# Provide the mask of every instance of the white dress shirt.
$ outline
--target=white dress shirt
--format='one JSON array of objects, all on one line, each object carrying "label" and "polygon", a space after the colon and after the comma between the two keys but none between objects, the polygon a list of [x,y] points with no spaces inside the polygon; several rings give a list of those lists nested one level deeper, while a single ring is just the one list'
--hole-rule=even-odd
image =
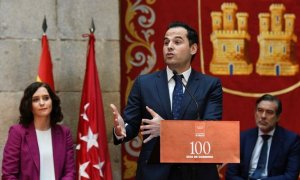
[{"label": "white dress shirt", "polygon": [[[169,91],[169,95],[171,107],[171,111],[172,109],[172,105],[173,93],[175,85],[175,80],[173,78],[174,75],[172,70],[167,66],[166,70],[167,72],[168,87]],[[180,74],[177,75],[183,75],[182,81],[185,86],[186,86],[191,73],[191,66],[188,70]],[[184,93],[185,89],[183,86],[183,91]]]},{"label": "white dress shirt", "polygon": [[40,180],[55,180],[54,164],[53,155],[52,139],[51,132],[51,128],[45,131],[41,131],[36,129],[36,131],[38,143],[40,158]]}]

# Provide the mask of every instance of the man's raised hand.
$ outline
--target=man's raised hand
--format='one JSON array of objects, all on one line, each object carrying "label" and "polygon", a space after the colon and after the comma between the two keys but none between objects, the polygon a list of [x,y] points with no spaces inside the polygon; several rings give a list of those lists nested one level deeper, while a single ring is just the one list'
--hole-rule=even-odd
[{"label": "man's raised hand", "polygon": [[123,138],[126,137],[126,131],[124,121],[119,112],[117,108],[114,104],[110,104],[111,109],[112,108],[114,116],[114,130],[116,135]]}]

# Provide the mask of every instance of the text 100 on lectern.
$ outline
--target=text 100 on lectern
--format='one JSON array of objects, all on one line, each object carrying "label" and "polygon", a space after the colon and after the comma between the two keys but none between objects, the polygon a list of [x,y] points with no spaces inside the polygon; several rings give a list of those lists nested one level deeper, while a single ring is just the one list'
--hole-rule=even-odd
[{"label": "text 100 on lectern", "polygon": [[160,146],[160,162],[163,163],[240,163],[240,134],[239,121],[204,121],[182,120],[163,120],[161,123]]}]

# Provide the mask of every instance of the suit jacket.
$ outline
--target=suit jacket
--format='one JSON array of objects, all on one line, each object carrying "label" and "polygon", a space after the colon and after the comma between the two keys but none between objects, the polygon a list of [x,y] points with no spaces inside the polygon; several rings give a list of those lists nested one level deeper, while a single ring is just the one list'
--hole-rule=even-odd
[{"label": "suit jacket", "polygon": [[[141,122],[143,118],[152,119],[151,115],[146,111],[146,106],[150,107],[164,119],[173,119],[171,109],[169,94],[167,75],[166,70],[162,70],[151,74],[142,75],[137,78],[131,90],[123,116],[125,121],[128,125],[126,127],[126,132],[127,136],[122,141],[118,140],[114,137],[115,144],[117,144],[131,140],[138,135],[140,128]],[[192,120],[197,119],[198,113],[201,120],[218,120],[222,118],[222,88],[220,80],[216,78],[208,76],[192,70],[187,85],[187,87],[199,104],[199,110],[197,110],[196,104],[185,90],[183,101],[181,106],[180,119]],[[136,178],[145,180],[148,179],[167,179],[169,175],[171,167],[171,164],[163,164],[159,163],[153,164],[149,163],[149,159],[154,148],[159,141],[159,136],[142,145],[141,151],[139,157]],[[218,172],[215,164],[200,164],[188,165],[186,164],[181,166],[187,171],[185,178],[186,180],[190,170],[195,171],[197,179],[207,179],[211,180],[218,179]]]},{"label": "suit jacket", "polygon": [[[300,167],[300,139],[298,135],[279,126],[277,126],[273,136],[269,154],[268,167],[268,178],[265,180],[297,180],[299,175]],[[229,164],[227,170],[226,175],[226,179],[231,180],[235,180],[248,179],[251,158],[258,136],[258,128],[255,128],[241,133],[240,146],[240,154],[241,162],[238,164]]]},{"label": "suit jacket", "polygon": [[[37,180],[40,178],[40,162],[39,151],[36,132],[33,123],[27,128],[20,124],[14,125],[10,128],[8,138],[4,150],[2,168],[2,179],[4,180],[8,179]],[[55,125],[54,127],[51,127],[53,154],[55,173],[56,180],[71,180],[75,179],[75,173],[74,154],[72,137],[69,129],[63,126],[59,125]]]}]

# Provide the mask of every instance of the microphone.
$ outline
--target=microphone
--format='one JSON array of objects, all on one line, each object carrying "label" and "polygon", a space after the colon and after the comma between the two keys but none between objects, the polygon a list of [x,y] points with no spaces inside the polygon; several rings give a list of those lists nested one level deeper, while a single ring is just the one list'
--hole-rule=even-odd
[{"label": "microphone", "polygon": [[[184,87],[189,96],[190,96],[196,105],[197,111],[197,120],[201,119],[200,118],[199,109],[199,105],[195,98],[191,93],[184,83],[183,84],[182,79],[180,82]],[[179,76],[176,70],[173,70],[173,74],[177,76]]]}]

